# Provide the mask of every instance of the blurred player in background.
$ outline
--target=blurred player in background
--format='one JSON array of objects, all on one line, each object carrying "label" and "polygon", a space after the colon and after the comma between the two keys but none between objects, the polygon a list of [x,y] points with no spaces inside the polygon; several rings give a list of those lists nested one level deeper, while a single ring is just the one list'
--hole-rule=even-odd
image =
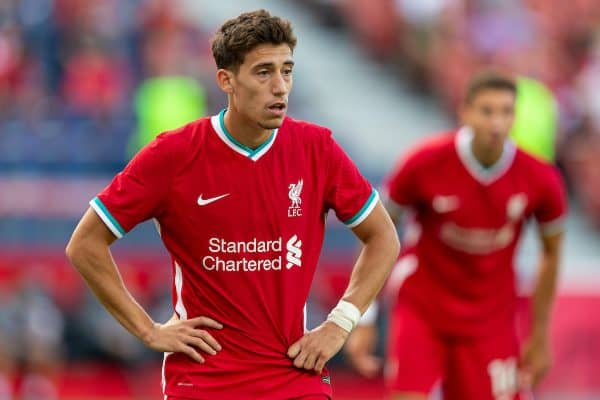
[{"label": "blurred player in background", "polygon": [[[288,97],[292,88],[293,52],[296,42],[290,23],[262,10],[243,14],[224,23],[213,38],[212,49],[218,69],[216,75],[218,85],[228,96],[228,107],[213,117],[200,119],[174,131],[164,133],[140,151],[122,172],[93,200],[71,238],[66,253],[101,302],[122,325],[152,349],[164,352],[163,387],[167,399],[322,399],[331,398],[331,381],[324,364],[340,349],[362,313],[377,295],[397,256],[399,245],[394,227],[377,194],[325,128],[286,117]],[[128,293],[108,247],[142,221],[155,218],[162,240],[173,258],[173,300],[176,316],[165,324],[156,323]],[[364,244],[342,299],[322,324],[308,333],[305,329],[305,306],[323,240],[326,213],[332,209]]]},{"label": "blurred player in background", "polygon": [[[469,85],[461,113],[463,128],[427,140],[400,162],[387,182],[388,198],[386,207],[397,224],[404,210],[408,211],[402,257],[390,280],[393,293],[397,293],[391,316],[385,375],[394,400],[426,399],[436,383],[441,380],[444,399],[469,400],[503,400],[525,398],[524,393],[540,380],[550,365],[548,326],[558,271],[566,204],[564,186],[555,168],[516,148],[508,137],[514,119],[516,86],[513,80],[496,72],[488,71],[473,78]],[[515,330],[516,293],[513,257],[524,224],[532,216],[538,222],[541,251],[532,300],[530,333],[523,346],[519,346]],[[350,336],[346,351],[353,363],[359,365],[364,373],[372,373],[375,363],[369,355],[374,337],[374,324],[363,324]]]}]

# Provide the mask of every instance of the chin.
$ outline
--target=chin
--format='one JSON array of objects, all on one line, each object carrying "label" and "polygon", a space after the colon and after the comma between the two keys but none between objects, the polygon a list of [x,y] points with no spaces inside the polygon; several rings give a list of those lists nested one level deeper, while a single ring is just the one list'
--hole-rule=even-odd
[{"label": "chin", "polygon": [[270,130],[279,128],[281,126],[283,122],[283,118],[279,118],[275,119],[271,119],[267,121],[259,122],[259,126],[264,129],[268,129]]}]

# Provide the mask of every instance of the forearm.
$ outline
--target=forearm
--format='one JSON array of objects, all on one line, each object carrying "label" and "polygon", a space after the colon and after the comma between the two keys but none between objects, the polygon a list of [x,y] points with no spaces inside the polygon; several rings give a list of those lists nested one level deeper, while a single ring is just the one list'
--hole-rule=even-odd
[{"label": "forearm", "polygon": [[363,314],[381,289],[390,272],[399,252],[399,244],[394,230],[391,234],[385,232],[379,237],[374,237],[366,241],[354,266],[351,276],[349,284],[344,294],[342,299],[354,304]]},{"label": "forearm", "polygon": [[140,305],[136,301],[127,289],[117,268],[108,248],[100,245],[88,245],[81,244],[72,246],[66,251],[71,262],[79,272],[95,295],[111,315],[125,328],[134,335],[146,343],[149,338],[145,337],[151,332],[154,322]]},{"label": "forearm", "polygon": [[[381,288],[390,271],[399,251],[399,243],[391,222],[380,205],[375,210],[373,215],[353,230],[361,240],[365,244],[354,267],[348,287],[342,299],[330,313],[325,322],[306,334],[288,349],[288,356],[293,359],[295,367],[321,372],[325,364],[343,345],[351,331],[355,328],[360,316],[374,299]],[[374,361],[374,370],[378,369],[377,362]],[[367,368],[367,373],[372,372],[373,368]]]},{"label": "forearm", "polygon": [[552,252],[544,251],[540,258],[537,275],[534,285],[531,302],[531,334],[546,336],[548,328],[553,300],[555,296],[556,287],[559,268],[559,259],[558,252]]}]

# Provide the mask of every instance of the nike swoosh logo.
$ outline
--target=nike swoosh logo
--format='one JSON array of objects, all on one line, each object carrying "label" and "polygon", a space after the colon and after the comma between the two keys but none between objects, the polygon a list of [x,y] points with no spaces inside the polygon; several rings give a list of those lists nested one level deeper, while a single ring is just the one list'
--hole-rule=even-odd
[{"label": "nike swoosh logo", "polygon": [[207,199],[203,199],[202,194],[198,197],[197,204],[200,206],[204,206],[214,202],[223,198],[229,195],[229,193]]}]

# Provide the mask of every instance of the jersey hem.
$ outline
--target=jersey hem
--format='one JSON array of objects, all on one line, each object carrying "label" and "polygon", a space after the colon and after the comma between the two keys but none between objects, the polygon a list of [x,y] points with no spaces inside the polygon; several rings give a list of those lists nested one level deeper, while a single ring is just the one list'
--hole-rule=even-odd
[{"label": "jersey hem", "polygon": [[361,209],[351,218],[345,221],[344,220],[344,224],[350,228],[356,227],[368,217],[376,205],[379,198],[378,192],[373,187],[371,194]]},{"label": "jersey hem", "polygon": [[[268,400],[279,399],[283,398],[288,399],[302,398],[302,397],[314,395],[322,395],[331,400],[332,398],[332,390],[329,388],[321,390],[315,389],[304,392],[305,388],[296,386],[294,387],[288,387],[286,393],[282,393],[278,390],[277,393],[273,393],[273,397],[266,397],[262,396],[259,398]],[[167,399],[170,397],[180,397],[192,400],[205,400],[214,399],[213,394],[214,390],[211,390],[210,393],[206,393],[198,394],[202,389],[191,390],[182,388],[171,388],[168,386],[163,390],[163,394]],[[238,400],[241,398],[249,398],[247,397],[241,397],[239,393],[221,393],[219,395],[219,400]]]},{"label": "jersey hem", "polygon": [[116,219],[112,216],[108,210],[97,196],[88,202],[91,207],[115,236],[120,239],[126,234],[126,232]]}]

